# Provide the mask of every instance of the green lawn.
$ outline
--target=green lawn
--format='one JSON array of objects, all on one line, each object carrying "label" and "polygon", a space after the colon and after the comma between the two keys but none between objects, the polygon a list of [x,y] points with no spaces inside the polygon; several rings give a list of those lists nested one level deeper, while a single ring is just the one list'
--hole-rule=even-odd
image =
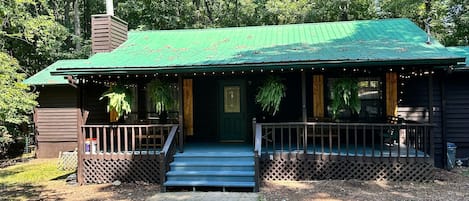
[{"label": "green lawn", "polygon": [[6,168],[0,169],[0,198],[5,198],[8,200],[25,200],[37,198],[44,189],[44,186],[40,183],[58,179],[63,179],[74,171],[63,171],[57,169],[57,165],[58,159],[37,159],[22,163],[12,166]]}]

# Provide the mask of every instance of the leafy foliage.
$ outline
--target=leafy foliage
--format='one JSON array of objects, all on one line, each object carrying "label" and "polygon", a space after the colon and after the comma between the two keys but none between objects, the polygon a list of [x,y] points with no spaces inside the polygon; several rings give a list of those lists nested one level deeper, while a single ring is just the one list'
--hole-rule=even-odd
[{"label": "leafy foliage", "polygon": [[66,28],[56,21],[45,0],[5,0],[0,3],[0,49],[9,53],[18,60],[21,66],[28,66],[23,71],[30,75],[45,67],[56,60],[61,58],[70,53],[64,43],[70,36]]},{"label": "leafy foliage", "polygon": [[349,110],[352,112],[359,113],[361,109],[361,105],[358,93],[359,88],[357,80],[352,78],[340,78],[333,83],[332,90],[332,101],[331,106],[332,118],[336,120],[338,113],[342,110]]},{"label": "leafy foliage", "polygon": [[131,113],[131,106],[132,100],[131,91],[123,85],[121,84],[115,84],[110,87],[107,91],[103,93],[99,100],[101,100],[105,98],[108,98],[108,103],[107,108],[108,112],[113,111],[117,112],[117,119],[124,115],[124,114],[128,114]]},{"label": "leafy foliage", "polygon": [[260,104],[261,107],[264,112],[267,112],[273,116],[279,111],[282,98],[284,98],[286,94],[286,86],[282,83],[280,78],[276,76],[268,76],[263,85],[260,87],[258,92],[256,96],[256,103]]},{"label": "leafy foliage", "polygon": [[28,86],[22,83],[25,77],[25,73],[19,73],[20,67],[16,59],[13,58],[6,53],[0,52],[0,105],[0,155],[4,152],[6,147],[11,143],[18,133],[15,125],[29,122],[29,115],[33,112],[33,107],[37,104],[35,100],[37,94],[31,92]]},{"label": "leafy foliage", "polygon": [[163,111],[167,111],[170,107],[171,108],[175,105],[175,101],[172,96],[169,83],[161,80],[160,79],[156,79],[152,81],[151,81],[148,86],[148,91],[150,99],[152,102],[156,112],[160,115]]}]

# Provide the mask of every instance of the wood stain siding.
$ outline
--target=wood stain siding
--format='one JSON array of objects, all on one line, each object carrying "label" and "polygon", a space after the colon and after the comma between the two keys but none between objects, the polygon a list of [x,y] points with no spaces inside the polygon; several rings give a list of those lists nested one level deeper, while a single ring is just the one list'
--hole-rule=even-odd
[{"label": "wood stain siding", "polygon": [[457,147],[457,157],[469,157],[469,86],[469,81],[468,79],[469,73],[454,73],[447,76],[445,85],[446,93],[446,133],[447,141],[450,142],[455,143]]},{"label": "wood stain siding", "polygon": [[63,142],[76,141],[77,137],[77,126],[78,108],[36,108],[35,121],[37,133],[36,137],[38,142],[46,141],[49,142]]},{"label": "wood stain siding", "polygon": [[72,151],[76,148],[77,136],[77,117],[78,113],[77,100],[77,89],[67,85],[58,85],[56,86],[46,86],[38,89],[40,92],[38,100],[39,106],[35,109],[34,120],[36,129],[37,151],[37,158],[45,158],[58,157],[60,151]]},{"label": "wood stain siding", "polygon": [[101,52],[109,52],[115,49],[121,44],[127,40],[127,33],[128,27],[126,22],[114,16],[106,15],[93,15],[91,24],[92,26],[92,32],[91,36],[92,40],[92,52],[93,54]]}]

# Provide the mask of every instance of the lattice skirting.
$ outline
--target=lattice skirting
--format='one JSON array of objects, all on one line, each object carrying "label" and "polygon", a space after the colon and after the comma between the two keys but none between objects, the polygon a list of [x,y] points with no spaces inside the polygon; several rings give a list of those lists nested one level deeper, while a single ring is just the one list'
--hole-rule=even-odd
[{"label": "lattice skirting", "polygon": [[335,179],[341,180],[346,179],[371,180],[402,181],[417,181],[424,182],[433,180],[433,166],[432,162],[418,161],[407,162],[403,161],[384,161],[346,160],[325,160],[301,157],[287,158],[277,157],[273,158],[265,157],[260,157],[260,180],[312,180]]},{"label": "lattice skirting", "polygon": [[160,183],[160,176],[161,172],[160,167],[160,161],[157,159],[146,159],[124,160],[91,159],[85,159],[83,165],[83,173],[84,183],[109,183],[118,180],[124,182],[131,182],[142,181],[150,183]]}]

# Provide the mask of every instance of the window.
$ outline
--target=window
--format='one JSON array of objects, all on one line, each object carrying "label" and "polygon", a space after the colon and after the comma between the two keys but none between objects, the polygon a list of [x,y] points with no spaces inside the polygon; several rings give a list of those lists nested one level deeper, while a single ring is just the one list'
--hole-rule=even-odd
[{"label": "window", "polygon": [[[179,107],[178,91],[179,91],[177,83],[173,82],[172,82],[168,84],[171,92],[171,96],[175,101],[172,107],[168,108],[167,114],[167,119],[169,123],[172,123],[177,122]],[[151,101],[147,90],[148,86],[148,83],[145,87],[145,99],[147,115],[147,119],[152,123],[161,123],[159,114],[156,111],[155,107]]]},{"label": "window", "polygon": [[[358,78],[357,77],[359,90],[358,91],[361,104],[361,109],[357,117],[352,117],[351,111],[342,111],[339,115],[339,119],[352,119],[362,121],[380,121],[383,117],[383,110],[384,110],[382,82],[380,77],[362,77]],[[327,78],[327,90],[328,90],[326,99],[327,103],[327,113],[330,118],[331,116],[331,110],[330,106],[332,99],[332,88],[333,84],[338,78]]]}]

